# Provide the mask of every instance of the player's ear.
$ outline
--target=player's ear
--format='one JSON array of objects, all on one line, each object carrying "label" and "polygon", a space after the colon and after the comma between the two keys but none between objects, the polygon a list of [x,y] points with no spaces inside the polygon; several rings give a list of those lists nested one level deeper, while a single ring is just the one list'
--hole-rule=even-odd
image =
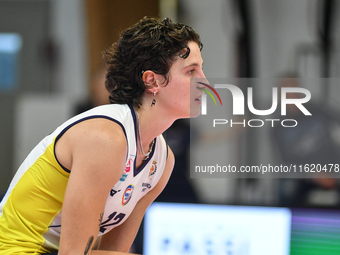
[{"label": "player's ear", "polygon": [[153,94],[154,92],[158,93],[159,88],[162,83],[164,79],[165,78],[161,75],[149,70],[143,72],[142,79],[146,87],[146,89],[148,92]]}]

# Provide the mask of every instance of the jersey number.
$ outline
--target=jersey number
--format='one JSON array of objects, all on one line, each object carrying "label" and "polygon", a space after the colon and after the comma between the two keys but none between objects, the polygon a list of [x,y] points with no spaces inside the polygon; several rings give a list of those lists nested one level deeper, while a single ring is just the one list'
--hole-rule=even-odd
[{"label": "jersey number", "polygon": [[[106,227],[110,226],[115,225],[121,222],[125,216],[125,214],[124,213],[120,213],[117,215],[116,216],[117,212],[113,212],[113,213],[109,215],[107,220],[106,221],[101,223],[100,228],[100,232],[104,233],[106,229]],[[113,219],[114,222],[112,223],[108,223]]]}]

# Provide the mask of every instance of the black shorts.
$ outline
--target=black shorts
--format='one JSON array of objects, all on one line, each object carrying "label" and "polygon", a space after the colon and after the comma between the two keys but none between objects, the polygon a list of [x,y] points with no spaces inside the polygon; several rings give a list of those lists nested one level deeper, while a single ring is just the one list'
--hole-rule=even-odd
[{"label": "black shorts", "polygon": [[58,252],[53,252],[55,253],[47,253],[41,255],[58,255]]}]

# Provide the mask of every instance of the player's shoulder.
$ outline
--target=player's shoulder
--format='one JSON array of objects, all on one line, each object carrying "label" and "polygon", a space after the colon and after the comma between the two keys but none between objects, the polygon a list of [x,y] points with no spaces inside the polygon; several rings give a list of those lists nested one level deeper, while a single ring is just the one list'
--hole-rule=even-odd
[{"label": "player's shoulder", "polygon": [[126,140],[124,131],[119,123],[110,120],[105,118],[93,118],[82,122],[78,124],[74,127],[73,134],[78,136],[84,139],[93,139],[94,141],[103,142],[112,140],[116,142],[119,140]]},{"label": "player's shoulder", "polygon": [[127,119],[131,119],[130,115],[131,111],[128,105],[109,104],[107,105],[102,105],[91,109],[76,116],[70,120],[70,125],[74,132],[79,134],[83,134],[92,135],[100,137],[121,135],[125,128],[129,123]]},{"label": "player's shoulder", "polygon": [[82,151],[89,150],[93,150],[94,147],[98,151],[116,148],[121,146],[125,147],[127,143],[125,133],[121,125],[109,119],[105,118],[89,118],[78,123],[69,128],[60,138],[60,142],[72,150]]}]

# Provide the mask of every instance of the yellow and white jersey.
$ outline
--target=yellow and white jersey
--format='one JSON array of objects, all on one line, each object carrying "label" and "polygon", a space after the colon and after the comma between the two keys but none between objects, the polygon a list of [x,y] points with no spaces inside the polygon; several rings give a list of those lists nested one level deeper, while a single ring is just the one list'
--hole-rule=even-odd
[{"label": "yellow and white jersey", "polygon": [[137,170],[135,161],[137,150],[137,143],[136,117],[132,106],[112,104],[97,107],[74,117],[67,121],[46,137],[36,146],[20,166],[0,204],[0,255],[19,254],[38,254],[56,251],[59,247],[59,239],[60,235],[63,200],[70,173],[70,171],[61,165],[55,155],[55,145],[59,138],[71,127],[82,121],[94,118],[105,118],[119,124],[125,133],[128,147],[125,170],[119,181],[112,184],[112,188],[108,196],[98,236],[103,235],[126,220],[133,210],[138,201],[157,184],[163,172],[167,157],[167,144],[162,136],[157,137],[149,158]]}]

